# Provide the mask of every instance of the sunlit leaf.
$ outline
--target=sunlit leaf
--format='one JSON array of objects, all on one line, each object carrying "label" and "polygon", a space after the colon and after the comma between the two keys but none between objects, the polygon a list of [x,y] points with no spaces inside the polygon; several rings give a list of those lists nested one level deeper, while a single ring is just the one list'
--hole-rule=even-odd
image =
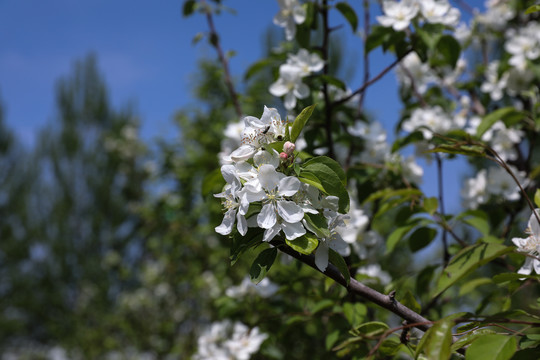
[{"label": "sunlit leaf", "polygon": [[486,359],[495,360],[509,360],[517,350],[517,342],[515,337],[510,335],[492,334],[488,334],[479,337],[467,348],[465,359],[468,360]]},{"label": "sunlit leaf", "polygon": [[257,284],[264,278],[271,267],[276,257],[277,253],[277,248],[273,247],[264,250],[260,253],[253,262],[250,271],[250,278],[253,283]]}]

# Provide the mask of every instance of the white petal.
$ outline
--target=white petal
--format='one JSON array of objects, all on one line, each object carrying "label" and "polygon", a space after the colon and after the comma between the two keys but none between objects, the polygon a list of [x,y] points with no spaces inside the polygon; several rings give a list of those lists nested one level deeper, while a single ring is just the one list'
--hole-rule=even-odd
[{"label": "white petal", "polygon": [[297,24],[301,24],[305,21],[306,17],[306,12],[304,7],[299,5],[300,6],[295,6],[293,9],[293,15],[294,19]]},{"label": "white petal", "polygon": [[317,267],[320,270],[324,272],[326,269],[328,265],[328,261],[329,255],[328,256],[329,249],[325,242],[320,241],[317,249],[315,255],[315,263]]},{"label": "white petal", "polygon": [[297,98],[302,99],[303,99],[309,96],[310,90],[308,86],[306,84],[302,83],[298,83],[296,87],[295,85],[294,91],[294,94]]},{"label": "white petal", "polygon": [[[528,225],[531,230],[533,236],[534,234],[535,238],[540,239],[540,225],[534,213],[532,213],[530,217]],[[535,210],[539,217],[540,219],[540,209],[535,209]]]},{"label": "white petal", "polygon": [[519,269],[518,274],[529,275],[532,271],[533,263],[533,259],[528,257],[527,257],[523,266]]},{"label": "white petal", "polygon": [[287,201],[283,200],[277,202],[277,210],[282,219],[290,223],[295,223],[299,222],[303,219],[304,213],[301,207],[292,201]]},{"label": "white petal", "polygon": [[287,110],[291,110],[295,108],[296,104],[296,98],[292,92],[290,92],[286,94],[284,101],[284,105]]},{"label": "white petal", "polygon": [[255,165],[256,166],[260,166],[264,164],[269,164],[276,168],[279,166],[280,162],[279,153],[275,150],[273,148],[271,153],[265,150],[261,150],[257,152],[254,156],[253,161]]},{"label": "white petal", "polygon": [[234,223],[235,219],[236,211],[235,209],[229,209],[225,215],[221,224],[215,228],[216,232],[222,235],[227,235],[231,233]]},{"label": "white petal", "polygon": [[536,273],[539,274],[540,274],[540,261],[535,259],[533,259],[533,267]]},{"label": "white petal", "polygon": [[278,185],[280,181],[280,177],[278,173],[271,164],[265,164],[260,166],[259,171],[259,181],[261,185],[265,190],[270,191],[275,190]]},{"label": "white petal", "polygon": [[256,149],[253,145],[244,144],[237,149],[232,152],[230,156],[233,161],[237,162],[244,161],[249,159],[255,154],[256,150]]},{"label": "white petal", "polygon": [[269,241],[270,241],[279,233],[281,229],[281,225],[278,223],[276,223],[273,227],[266,230],[265,230],[262,241],[268,242]]},{"label": "white petal", "polygon": [[288,176],[281,179],[278,185],[278,194],[282,196],[291,196],[297,193],[300,187],[300,182],[298,178],[292,176]]},{"label": "white petal", "polygon": [[276,223],[277,219],[274,206],[271,204],[268,204],[264,205],[257,217],[257,222],[259,226],[260,227],[266,229],[272,228]]},{"label": "white petal", "polygon": [[289,89],[285,81],[281,78],[279,78],[276,82],[272,83],[269,88],[269,91],[273,96],[280,97],[288,93]]},{"label": "white petal", "polygon": [[240,234],[243,236],[247,233],[248,225],[247,227],[247,222],[245,218],[242,214],[238,213],[237,216],[237,228]]},{"label": "white petal", "polygon": [[293,240],[303,235],[307,232],[301,222],[293,223],[289,223],[284,221],[281,223],[281,227],[285,235],[288,240]]}]

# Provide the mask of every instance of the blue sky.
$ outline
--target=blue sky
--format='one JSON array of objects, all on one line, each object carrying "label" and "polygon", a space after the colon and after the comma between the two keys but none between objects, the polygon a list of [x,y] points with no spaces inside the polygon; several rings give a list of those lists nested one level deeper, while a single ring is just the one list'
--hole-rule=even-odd
[{"label": "blue sky", "polygon": [[[195,73],[197,59],[203,56],[215,56],[214,51],[203,44],[193,45],[192,40],[196,33],[208,31],[204,17],[196,15],[186,19],[181,16],[182,0],[143,1],[139,0],[0,0],[0,98],[4,107],[4,116],[8,125],[26,145],[31,145],[38,131],[55,118],[55,84],[59,77],[69,75],[74,61],[83,58],[91,52],[97,55],[98,64],[108,86],[110,98],[116,106],[133,103],[142,123],[143,138],[168,137],[177,132],[172,122],[173,114],[181,107],[194,101],[191,95],[191,76]],[[272,18],[278,11],[277,0],[231,0],[224,2],[236,10],[236,15],[225,13],[215,19],[225,50],[234,50],[237,55],[230,60],[233,77],[240,78],[248,67],[262,55],[261,39],[265,30],[272,26]],[[390,73],[369,89],[366,101],[367,110],[378,120],[386,124],[395,124],[399,117],[399,106],[395,75]],[[371,60],[373,77],[395,58],[376,54]],[[354,49],[352,59],[360,62],[362,43],[358,37],[350,35],[346,39],[347,48]],[[446,182],[454,188],[460,182],[462,171],[457,170],[458,166],[451,163]],[[435,196],[434,171],[427,172],[425,190]],[[331,20],[332,24],[343,24],[342,32],[350,34],[348,24],[336,13]],[[353,90],[361,86],[360,69],[357,76],[347,83]],[[352,2],[359,9],[361,1]]]}]

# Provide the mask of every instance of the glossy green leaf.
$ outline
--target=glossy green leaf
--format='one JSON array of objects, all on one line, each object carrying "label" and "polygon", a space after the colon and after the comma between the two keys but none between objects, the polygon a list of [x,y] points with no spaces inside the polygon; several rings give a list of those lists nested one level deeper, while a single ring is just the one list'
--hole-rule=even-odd
[{"label": "glossy green leaf", "polygon": [[[453,351],[457,351],[457,350],[470,344],[474,341],[480,337],[496,333],[492,330],[486,329],[478,329],[469,332],[461,337],[460,339],[453,344],[452,343],[451,350]],[[458,331],[465,331],[467,330],[462,330],[459,327]],[[471,326],[473,326],[477,323],[475,323]]]},{"label": "glossy green leaf", "polygon": [[328,228],[328,222],[326,218],[320,213],[316,214],[306,213],[304,216],[304,220],[307,222],[306,226],[308,230],[312,232],[319,238],[330,238],[330,232]]},{"label": "glossy green leaf", "polygon": [[441,144],[432,149],[431,149],[426,152],[439,153],[445,153],[459,155],[473,156],[477,156],[484,157],[486,152],[486,151],[483,147],[475,145],[449,144]]},{"label": "glossy green leaf", "polygon": [[468,224],[476,228],[484,236],[488,236],[490,232],[490,225],[488,221],[488,216],[484,211],[478,210],[469,210],[462,213],[455,218],[459,219]]},{"label": "glossy green leaf", "polygon": [[347,180],[346,175],[344,171],[339,163],[332,159],[326,156],[319,156],[312,158],[306,162],[303,166],[304,169],[309,170],[310,165],[320,163],[318,164],[323,164],[327,166],[332,169],[339,178],[343,185],[346,186],[347,184]]},{"label": "glossy green leaf", "polygon": [[480,137],[496,123],[497,121],[502,120],[507,126],[516,122],[520,120],[524,117],[524,114],[513,107],[506,107],[494,111],[486,115],[478,126],[476,136]]},{"label": "glossy green leaf", "polygon": [[350,275],[348,267],[345,261],[341,255],[332,249],[329,249],[329,262],[336,266],[342,275],[343,275],[347,285],[349,284],[350,280]]},{"label": "glossy green leaf", "polygon": [[319,242],[316,236],[310,233],[306,233],[306,234],[298,238],[291,240],[286,239],[286,243],[297,252],[307,255],[311,254],[317,247]]},{"label": "glossy green leaf", "polygon": [[336,196],[339,198],[339,212],[344,213],[348,212],[350,204],[349,194],[343,182],[344,174],[343,170],[339,167],[336,167],[329,158],[323,156],[311,159],[302,166],[302,170],[300,174],[300,178],[305,177],[303,178],[309,177],[313,181],[313,177],[317,179],[326,194]]},{"label": "glossy green leaf", "polygon": [[445,360],[449,359],[451,355],[452,333],[452,329],[454,322],[450,319],[446,318],[436,322],[423,336],[418,345],[416,351],[416,358],[422,353],[430,360]]},{"label": "glossy green leaf", "polygon": [[336,6],[337,10],[344,16],[349,23],[351,27],[353,32],[356,32],[358,24],[358,18],[355,11],[354,10],[348,3],[344,2],[340,2],[336,4]]},{"label": "glossy green leaf", "polygon": [[437,234],[437,230],[431,228],[425,227],[421,227],[417,229],[412,233],[408,237],[408,241],[410,250],[414,252],[418,251],[422,249],[430,244]]},{"label": "glossy green leaf", "polygon": [[529,14],[540,11],[540,4],[535,4],[537,5],[533,5],[526,9],[525,14]]},{"label": "glossy green leaf", "polygon": [[497,244],[479,243],[463,249],[454,256],[447,267],[443,271],[439,278],[436,289],[432,297],[435,297],[447,289],[461,279],[479,267],[507,253],[511,252],[515,248]]},{"label": "glossy green leaf", "polygon": [[435,48],[429,59],[432,66],[449,66],[454,68],[460,56],[461,51],[461,47],[459,43],[453,36],[449,35],[442,35],[438,40],[435,46]]},{"label": "glossy green leaf", "polygon": [[304,127],[307,122],[312,114],[317,104],[314,104],[305,108],[304,108],[294,121],[290,129],[290,141],[294,143],[296,141]]},{"label": "glossy green leaf", "polygon": [[219,193],[225,184],[225,181],[221,172],[221,169],[217,168],[207,174],[203,179],[201,189],[202,196],[206,196],[212,193]]},{"label": "glossy green leaf", "polygon": [[262,242],[263,234],[264,233],[263,229],[257,228],[249,228],[245,236],[240,235],[237,231],[233,232],[232,243],[230,251],[230,257],[231,265],[234,265],[239,258],[241,254],[250,248],[256,246]]},{"label": "glossy green leaf", "polygon": [[250,271],[250,278],[253,283],[258,284],[266,275],[275,260],[277,253],[277,248],[273,247],[264,250],[260,253],[253,262]]},{"label": "glossy green leaf", "polygon": [[486,334],[488,335],[481,336],[471,343],[466,352],[465,360],[472,360],[485,359],[496,360],[508,360],[513,356],[517,349],[517,342],[515,337],[507,335],[495,334]]},{"label": "glossy green leaf", "polygon": [[531,275],[526,275],[515,273],[500,273],[502,274],[498,274],[493,277],[493,282],[497,284],[503,283],[508,281],[512,281],[528,279],[535,279],[540,280],[540,275],[535,274]]}]

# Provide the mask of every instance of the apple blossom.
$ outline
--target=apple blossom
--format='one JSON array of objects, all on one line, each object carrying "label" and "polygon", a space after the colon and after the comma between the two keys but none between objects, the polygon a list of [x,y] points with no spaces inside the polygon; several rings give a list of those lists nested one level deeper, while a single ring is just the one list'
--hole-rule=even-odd
[{"label": "apple blossom", "polygon": [[[534,270],[537,274],[540,274],[540,259],[537,257],[540,256],[540,225],[537,218],[534,213],[529,217],[528,226],[525,232],[529,236],[526,238],[513,238],[512,242],[518,247],[517,251],[527,253],[533,257],[526,257],[525,263],[518,271],[519,274],[528,275]],[[540,209],[535,209],[536,214],[539,215]]]},{"label": "apple blossom", "polygon": [[400,2],[390,0],[386,0],[382,2],[384,16],[377,16],[378,23],[385,27],[392,27],[396,31],[401,31],[409,27],[411,20],[417,15],[419,10],[418,3],[414,0],[403,0]]},{"label": "apple blossom", "polygon": [[289,41],[293,39],[296,33],[296,25],[301,24],[305,21],[306,17],[306,12],[304,8],[297,0],[278,0],[278,2],[280,9],[273,19],[274,24],[281,27],[285,28],[286,39]]}]

